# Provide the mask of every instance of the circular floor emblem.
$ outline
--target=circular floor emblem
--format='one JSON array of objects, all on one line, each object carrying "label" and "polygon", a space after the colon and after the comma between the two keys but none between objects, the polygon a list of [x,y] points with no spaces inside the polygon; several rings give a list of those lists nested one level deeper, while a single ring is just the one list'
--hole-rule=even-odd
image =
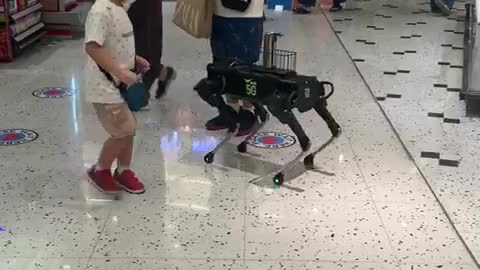
[{"label": "circular floor emblem", "polygon": [[297,142],[294,137],[286,134],[273,132],[260,132],[255,135],[249,140],[249,144],[255,147],[261,148],[272,149],[286,148],[291,146]]},{"label": "circular floor emblem", "polygon": [[23,144],[31,142],[37,139],[38,135],[37,133],[31,130],[21,129],[8,129],[6,130],[0,130],[0,146],[7,146]]},{"label": "circular floor emblem", "polygon": [[47,87],[49,88],[45,88],[37,90],[32,93],[34,97],[43,98],[49,98],[53,99],[62,98],[68,96],[72,96],[74,93],[74,91],[70,89],[66,88],[58,87]]}]

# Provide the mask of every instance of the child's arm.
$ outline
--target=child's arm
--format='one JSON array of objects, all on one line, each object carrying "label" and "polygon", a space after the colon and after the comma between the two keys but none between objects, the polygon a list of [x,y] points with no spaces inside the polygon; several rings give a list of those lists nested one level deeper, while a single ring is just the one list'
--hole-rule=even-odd
[{"label": "child's arm", "polygon": [[121,66],[115,62],[109,52],[104,48],[95,42],[88,42],[85,47],[87,54],[101,67],[106,71],[114,76],[124,83],[128,86],[135,84],[138,80],[136,74],[128,70],[121,68]]}]

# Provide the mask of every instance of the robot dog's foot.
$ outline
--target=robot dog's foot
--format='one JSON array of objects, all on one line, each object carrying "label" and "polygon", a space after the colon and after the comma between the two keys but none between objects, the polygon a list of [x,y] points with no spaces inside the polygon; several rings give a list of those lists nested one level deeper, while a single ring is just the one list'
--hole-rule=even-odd
[{"label": "robot dog's foot", "polygon": [[322,151],[328,146],[336,140],[341,134],[341,130],[339,127],[335,135],[331,137],[328,141],[323,144],[317,149],[311,153],[307,155],[304,159],[304,164],[307,169],[311,169],[310,170],[315,168],[314,163],[315,156]]},{"label": "robot dog's foot", "polygon": [[232,131],[233,130],[229,130],[225,138],[211,151],[204,156],[204,161],[208,164],[213,163],[215,155],[221,148],[222,147],[235,137],[238,132],[238,126],[237,124],[237,128]]}]

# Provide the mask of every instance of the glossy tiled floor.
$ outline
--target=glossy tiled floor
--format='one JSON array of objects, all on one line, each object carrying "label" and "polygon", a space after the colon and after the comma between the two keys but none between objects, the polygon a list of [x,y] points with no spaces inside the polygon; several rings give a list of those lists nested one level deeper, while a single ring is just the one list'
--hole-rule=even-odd
[{"label": "glossy tiled floor", "polygon": [[[204,68],[209,59],[208,42],[191,39],[170,25],[172,8],[167,4],[165,34],[165,62],[176,67],[180,75],[164,100],[152,104],[153,110],[138,114],[139,123],[136,143],[134,168],[147,184],[147,193],[139,196],[126,195],[119,201],[113,201],[97,192],[86,183],[85,169],[94,162],[105,135],[97,123],[91,107],[82,101],[82,76],[83,56],[81,41],[65,41],[41,45],[38,52],[27,55],[14,64],[1,66],[0,129],[27,128],[37,131],[40,138],[29,144],[0,148],[0,270],[59,269],[145,270],[156,269],[339,269],[384,270],[477,269],[467,250],[442,211],[417,168],[403,147],[324,17],[320,15],[297,17],[286,14],[271,15],[266,30],[283,31],[287,35],[279,42],[283,48],[294,48],[299,51],[298,70],[335,83],[337,90],[330,102],[331,110],[343,127],[344,135],[316,159],[318,170],[305,172],[298,165],[283,188],[274,188],[269,174],[296,153],[296,147],[276,150],[250,149],[250,154],[237,154],[231,145],[221,152],[212,166],[203,164],[203,154],[217,142],[222,134],[208,133],[202,129],[204,121],[216,113],[193,94],[192,86],[204,73]],[[327,127],[312,112],[299,116],[317,145],[328,139]],[[30,94],[36,89],[51,86],[69,87],[77,91],[76,95],[63,99],[37,99]],[[264,130],[292,133],[273,119]]]},{"label": "glossy tiled floor", "polygon": [[[478,260],[480,260],[480,222],[480,198],[477,194],[480,190],[478,137],[480,121],[476,118],[466,117],[465,102],[459,100],[458,89],[462,87],[463,37],[464,24],[463,19],[465,1],[456,1],[454,12],[449,18],[422,12],[429,9],[429,4],[422,1],[391,1],[388,6],[382,1],[349,2],[349,8],[354,10],[340,14],[328,15],[330,21],[373,93],[426,178],[462,237]],[[361,40],[374,41],[374,45],[367,45]]]}]

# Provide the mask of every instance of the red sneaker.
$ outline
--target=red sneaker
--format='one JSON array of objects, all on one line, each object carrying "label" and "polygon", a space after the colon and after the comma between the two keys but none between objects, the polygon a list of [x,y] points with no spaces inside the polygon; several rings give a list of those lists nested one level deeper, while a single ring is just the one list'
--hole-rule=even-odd
[{"label": "red sneaker", "polygon": [[98,171],[95,170],[95,167],[93,167],[88,170],[88,174],[90,183],[96,187],[99,191],[110,194],[115,194],[120,192],[121,190],[118,185],[114,180],[111,173],[110,169],[109,169]]},{"label": "red sneaker", "polygon": [[144,186],[136,176],[133,171],[129,170],[125,170],[120,174],[119,175],[117,170],[116,170],[114,175],[114,179],[117,183],[122,188],[126,191],[133,194],[141,194],[145,192],[145,190]]}]

